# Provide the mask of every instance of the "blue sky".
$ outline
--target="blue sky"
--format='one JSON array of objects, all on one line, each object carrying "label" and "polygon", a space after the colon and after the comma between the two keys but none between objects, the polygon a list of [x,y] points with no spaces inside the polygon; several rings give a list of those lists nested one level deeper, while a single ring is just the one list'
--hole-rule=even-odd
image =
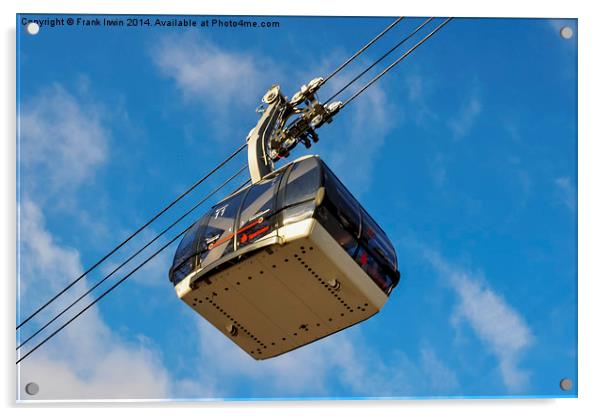
[{"label": "blue sky", "polygon": [[[560,378],[576,379],[577,342],[576,335],[577,55],[576,36],[567,41],[558,35],[564,24],[578,31],[575,20],[505,19],[455,19],[337,117],[334,123],[321,129],[321,141],[310,151],[320,154],[383,227],[395,244],[403,279],[380,314],[358,326],[278,358],[257,363],[180,302],[166,277],[173,249],[157,258],[61,335],[34,353],[20,368],[20,383],[36,380],[41,386],[39,398],[256,398],[506,396],[573,396],[557,388]],[[278,18],[255,19],[281,21],[278,29],[43,28],[37,36],[28,36],[18,24],[19,204],[19,312],[21,318],[90,265],[242,143],[258,116],[254,111],[266,89],[276,81],[289,96],[314,76],[324,76],[393,20],[389,18]],[[209,191],[206,186],[157,223],[74,291],[82,292]],[[361,59],[324,88],[323,98],[423,20],[406,18]],[[215,186],[245,163],[244,155],[210,181]]]}]

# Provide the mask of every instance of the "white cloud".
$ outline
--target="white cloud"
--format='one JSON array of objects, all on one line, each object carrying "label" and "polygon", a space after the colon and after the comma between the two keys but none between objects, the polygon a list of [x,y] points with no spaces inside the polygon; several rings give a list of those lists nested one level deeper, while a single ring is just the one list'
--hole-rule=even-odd
[{"label": "white cloud", "polygon": [[459,390],[459,383],[455,373],[445,365],[445,363],[441,360],[430,346],[426,346],[421,349],[421,364],[423,371],[425,377],[430,384],[429,390],[432,392],[432,395],[440,394],[449,395]]},{"label": "white cloud", "polygon": [[482,110],[482,105],[480,99],[476,96],[472,96],[468,102],[464,104],[456,116],[448,122],[449,126],[453,134],[456,139],[467,136],[470,132],[477,118],[480,114]]},{"label": "white cloud", "polygon": [[452,323],[458,325],[463,322],[467,323],[486,346],[497,358],[501,376],[507,389],[512,392],[518,392],[526,388],[529,382],[529,372],[520,368],[520,360],[522,355],[532,343],[534,338],[530,329],[522,316],[506,302],[504,298],[492,290],[483,279],[479,279],[472,274],[448,263],[437,253],[431,250],[425,249],[423,254],[427,260],[446,280],[457,294],[458,302],[452,317]]},{"label": "white cloud", "polygon": [[[207,383],[215,385],[217,395],[224,396],[231,394],[233,386],[228,383],[235,381],[248,383],[245,389],[259,395],[278,396],[285,396],[289,394],[302,394],[319,395],[327,393],[323,380],[329,368],[328,359],[332,354],[324,355],[325,349],[319,344],[315,344],[309,347],[300,349],[285,355],[264,361],[257,361],[250,357],[237,346],[205,320],[201,320],[198,326],[199,336],[199,370],[202,384]],[[211,357],[220,357],[217,360]],[[333,345],[331,341],[326,343]]]},{"label": "white cloud", "polygon": [[[67,360],[59,361],[47,353],[43,353],[24,362],[20,368],[20,400],[61,400],[148,399],[169,398],[169,389],[167,373],[156,360],[151,351],[110,344],[108,350],[102,351],[100,355],[87,354],[86,359],[88,363],[81,365]],[[23,393],[23,386],[30,382],[35,382],[40,388],[39,393],[31,397]]]},{"label": "white cloud", "polygon": [[572,213],[575,212],[576,204],[576,191],[569,177],[564,176],[562,177],[556,178],[554,182],[558,190],[559,195],[562,202]]},{"label": "white cloud", "polygon": [[[261,103],[261,98],[272,84],[283,78],[278,73],[280,66],[270,61],[264,56],[235,49],[230,49],[203,37],[190,34],[183,36],[164,36],[149,50],[152,61],[162,75],[173,82],[184,104],[189,107],[193,104],[198,105],[205,116],[202,124],[183,125],[184,136],[188,142],[198,143],[200,133],[203,141],[213,145],[238,144],[243,143],[248,132],[255,125],[255,116],[260,117],[254,111]],[[233,122],[242,114],[247,114],[250,121],[248,125]],[[201,134],[197,129],[202,128]]]},{"label": "white cloud", "polygon": [[93,178],[97,168],[107,159],[109,132],[103,125],[98,107],[86,105],[57,83],[31,97],[22,104],[19,115],[19,159],[23,172],[24,184],[30,193],[36,193],[40,195],[72,193],[75,189]]},{"label": "white cloud", "polygon": [[466,274],[457,274],[452,277],[452,283],[460,299],[460,303],[455,311],[457,320],[464,320],[469,323],[482,340],[489,346],[498,358],[501,374],[508,391],[520,391],[528,385],[529,373],[519,368],[520,355],[532,342],[532,334],[522,317],[497,294],[483,284],[472,279]]},{"label": "white cloud", "polygon": [[[31,277],[41,274],[43,281],[48,285],[45,290],[52,291],[59,290],[63,279],[62,274],[66,272],[73,276],[77,276],[81,271],[79,254],[76,250],[55,245],[52,236],[46,232],[41,232],[44,220],[43,215],[39,207],[29,200],[23,200],[19,206],[20,219],[19,223],[20,241],[20,276]],[[22,278],[20,282],[20,296],[28,296],[28,303],[38,303],[42,298],[38,290],[30,291],[28,285],[32,279]]]},{"label": "white cloud", "polygon": [[[162,366],[159,353],[145,339],[135,343],[122,341],[104,322],[98,310],[94,306],[62,332],[23,361],[19,368],[19,398],[23,400],[34,399],[79,399],[163,398],[172,395],[171,382],[167,370]],[[47,300],[56,290],[81,273],[82,269],[77,250],[61,246],[46,229],[41,211],[33,202],[26,200],[20,204],[20,252],[21,266],[19,278],[21,284],[20,303],[36,307],[43,300]],[[40,387],[39,394],[32,397],[25,395],[23,388],[28,382],[36,382]],[[55,313],[65,305],[64,301],[51,306],[49,312]],[[41,335],[24,348],[24,352],[42,339]],[[82,292],[88,286],[83,282],[79,287]],[[41,319],[34,319],[38,325]],[[84,300],[83,306],[90,300]],[[45,336],[48,332],[40,334]]]},{"label": "white cloud", "polygon": [[259,64],[257,58],[251,54],[225,49],[201,37],[186,36],[177,38],[168,36],[161,39],[151,51],[151,55],[155,64],[165,76],[174,80],[183,97],[187,99],[201,101],[221,112],[230,112],[232,106],[236,104],[253,109],[253,104],[259,104],[259,100],[270,85],[263,65]]},{"label": "white cloud", "polygon": [[330,397],[335,394],[347,397],[390,397],[411,396],[417,394],[452,394],[457,388],[456,376],[436,355],[432,348],[423,349],[418,360],[411,359],[402,350],[394,348],[386,350],[386,355],[381,355],[366,343],[358,326],[333,335],[278,357],[263,361],[256,361],[203,319],[198,325],[199,333],[199,384],[213,386],[213,398],[237,395],[236,384],[243,385],[249,397]]},{"label": "white cloud", "polygon": [[[18,304],[20,321],[83,271],[79,251],[65,245],[47,229],[45,214],[50,208],[78,212],[77,190],[91,182],[108,157],[108,143],[110,134],[102,119],[103,112],[100,106],[87,103],[66,91],[61,85],[55,84],[23,102],[20,112],[20,134],[21,192],[19,204],[19,247]],[[152,398],[169,398],[181,388],[185,391],[195,391],[194,381],[172,379],[161,361],[161,354],[148,340],[125,341],[108,327],[97,308],[93,307],[62,332],[28,357],[19,366],[18,393],[21,400]],[[66,306],[89,287],[84,280],[26,325],[20,343],[47,319]],[[39,395],[31,396],[25,395],[24,386],[30,382],[36,382],[40,387]],[[64,315],[57,323],[63,323],[90,301],[89,296],[73,310]],[[23,354],[49,334],[48,329],[23,347]],[[69,207],[65,206],[64,200],[69,200]],[[49,330],[59,328],[55,323]]]}]

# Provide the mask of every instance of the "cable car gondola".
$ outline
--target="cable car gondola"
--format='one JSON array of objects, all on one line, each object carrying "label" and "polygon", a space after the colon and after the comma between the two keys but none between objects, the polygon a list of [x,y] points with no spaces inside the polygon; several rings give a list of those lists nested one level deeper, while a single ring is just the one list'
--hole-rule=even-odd
[{"label": "cable car gondola", "polygon": [[317,340],[369,318],[381,309],[399,280],[395,250],[384,232],[319,157],[309,156],[298,159],[275,171],[218,203],[185,234],[176,252],[169,276],[180,298],[255,359],[264,359],[276,356]]},{"label": "cable car gondola", "polygon": [[[206,215],[174,236],[62,325],[17,360],[17,365],[65,328],[182,236],[169,275],[178,296],[256,359],[270,358],[289,351],[367,319],[381,309],[399,280],[395,251],[386,235],[317,156],[302,158],[275,171],[273,163],[288,156],[297,144],[302,143],[308,148],[319,139],[316,130],[332,120],[334,116],[449,22],[452,18],[447,18],[401,56],[343,102],[333,100],[360,77],[434,19],[428,18],[410,34],[323,103],[318,100],[316,93],[328,81],[400,21],[400,17],[325,78],[314,78],[289,100],[281,94],[278,85],[273,85],[264,96],[258,111],[262,116],[243,145],[40,307],[17,325],[17,331],[76,284],[237,155],[246,147],[252,185],[234,193],[216,206]],[[214,190],[22,342],[17,351],[142,252],[238,175],[242,170]]]}]

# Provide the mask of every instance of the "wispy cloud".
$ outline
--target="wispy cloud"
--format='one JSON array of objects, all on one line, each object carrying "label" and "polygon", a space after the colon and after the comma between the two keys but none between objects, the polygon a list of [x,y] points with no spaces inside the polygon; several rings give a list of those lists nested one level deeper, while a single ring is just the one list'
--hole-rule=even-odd
[{"label": "wispy cloud", "polygon": [[455,139],[463,138],[469,134],[477,118],[481,114],[482,108],[482,104],[480,99],[476,96],[472,96],[460,109],[453,119],[448,122],[448,124],[453,134]]},{"label": "wispy cloud", "polygon": [[52,194],[57,195],[66,192],[70,194],[83,184],[94,178],[97,168],[105,162],[108,156],[108,141],[111,133],[103,126],[101,110],[96,106],[86,104],[71,94],[60,84],[54,84],[23,102],[19,116],[20,151],[19,155],[28,191],[42,196]]},{"label": "wispy cloud", "polygon": [[568,176],[564,176],[556,178],[554,182],[556,186],[561,200],[564,205],[568,208],[570,212],[575,212],[576,204],[576,191],[574,186],[572,182]]},{"label": "wispy cloud", "polygon": [[[202,135],[212,144],[242,143],[250,129],[254,126],[252,120],[248,125],[235,124],[231,121],[239,117],[234,114],[248,114],[251,121],[255,110],[261,103],[261,99],[269,87],[283,77],[277,75],[281,66],[258,54],[252,53],[245,49],[228,48],[199,35],[190,34],[183,36],[163,36],[151,47],[149,52],[152,61],[162,76],[173,81],[183,103],[189,107],[193,105],[204,113],[203,124],[198,124]],[[184,136],[189,138],[200,133],[191,133],[197,129],[190,126],[183,126]]]},{"label": "wispy cloud", "polygon": [[[309,347],[300,349],[285,355],[264,361],[256,361],[241,350],[226,337],[204,320],[200,320],[198,325],[199,339],[199,373],[202,384],[214,385],[216,397],[225,397],[239,394],[236,390],[238,383],[242,383],[250,397],[256,396],[281,397],[289,395],[327,395],[327,386],[325,382],[325,376],[331,369],[334,363],[329,359],[334,357],[333,351],[329,353],[323,342]],[[328,338],[325,343],[334,348],[334,342]],[[210,358],[220,356],[219,361]]]},{"label": "wispy cloud", "polygon": [[424,346],[420,352],[420,360],[424,375],[430,384],[429,390],[431,391],[433,395],[440,394],[448,395],[458,391],[460,386],[456,375],[437,355],[431,346]]},{"label": "wispy cloud", "polygon": [[[158,351],[148,341],[134,342],[124,342],[104,322],[97,308],[92,308],[81,318],[23,361],[19,368],[19,398],[23,400],[34,399],[107,399],[130,398],[156,398],[169,397],[171,393],[171,381],[168,373],[161,363]],[[60,245],[46,228],[43,214],[35,203],[25,199],[20,205],[20,251],[21,265],[19,278],[21,283],[20,306],[36,306],[48,298],[82,271],[79,252],[74,249]],[[40,387],[39,395],[25,396],[23,388],[28,382],[36,382]],[[55,313],[67,304],[63,301],[53,305],[49,311]],[[88,285],[83,283],[77,287],[83,292]],[[36,318],[33,323],[40,324],[41,320]],[[25,346],[24,352],[31,347]]]},{"label": "wispy cloud", "polygon": [[423,253],[427,261],[446,279],[457,295],[458,302],[452,316],[452,323],[456,325],[467,323],[486,346],[497,358],[500,373],[506,387],[510,392],[518,392],[523,390],[529,385],[529,371],[520,368],[520,361],[523,354],[532,344],[534,339],[532,332],[523,318],[500,294],[496,293],[489,287],[484,278],[479,278],[473,273],[452,265],[443,259],[438,252],[428,249],[424,249]]},{"label": "wispy cloud", "polygon": [[[55,84],[24,101],[20,114],[21,197],[19,203],[19,245],[18,306],[21,320],[83,271],[80,251],[63,243],[60,238],[49,231],[46,217],[49,206],[71,214],[79,204],[78,190],[92,181],[107,161],[110,131],[103,119],[102,106],[82,100],[59,84]],[[92,307],[80,318],[26,359],[19,367],[18,397],[23,400],[164,398],[173,397],[179,390],[192,391],[199,388],[194,382],[172,378],[161,361],[161,354],[152,343],[143,338],[125,341],[108,326],[97,307]],[[67,305],[88,288],[85,279],[26,326],[21,341],[43,323]],[[23,388],[29,382],[36,382],[41,388],[36,396],[25,395]],[[58,321],[59,325],[63,323],[91,301],[89,297]],[[22,349],[26,352],[58,325],[53,325]],[[70,206],[65,208],[63,200],[71,200]],[[94,222],[97,227],[99,222],[97,217]]]},{"label": "wispy cloud", "polygon": [[[440,359],[432,348],[426,347],[421,350],[420,357],[413,359],[400,349],[391,349],[383,356],[366,344],[359,327],[336,334],[278,357],[263,361],[255,361],[204,320],[199,323],[199,369],[200,384],[213,386],[213,397],[233,397],[241,393],[236,389],[243,385],[247,397],[327,397],[336,394],[352,397],[390,397],[409,396],[427,391],[433,395],[442,394],[451,394],[456,391],[458,383],[455,374]],[[219,355],[219,360],[209,359]]]},{"label": "wispy cloud", "polygon": [[407,89],[407,95],[408,101],[412,104],[409,112],[416,123],[421,126],[428,122],[439,119],[437,115],[431,108],[429,101],[429,97],[433,88],[432,80],[426,78],[422,75],[417,73],[412,73],[407,75],[405,81]]},{"label": "wispy cloud", "polygon": [[228,49],[218,45],[205,38],[193,35],[180,37],[165,36],[151,49],[151,56],[154,63],[163,75],[173,80],[184,98],[191,101],[202,102],[220,112],[230,112],[233,105],[246,107],[252,109],[254,104],[259,104],[259,100],[270,85],[269,76],[266,72],[266,67],[258,57],[246,52]]}]

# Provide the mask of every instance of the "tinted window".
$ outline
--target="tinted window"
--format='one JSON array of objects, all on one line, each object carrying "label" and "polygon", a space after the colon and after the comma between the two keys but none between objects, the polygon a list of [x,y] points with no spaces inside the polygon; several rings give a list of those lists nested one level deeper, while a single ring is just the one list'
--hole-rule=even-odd
[{"label": "tinted window", "polygon": [[326,198],[329,208],[337,217],[342,226],[352,234],[359,238],[360,224],[360,216],[359,205],[356,200],[332,172],[329,168],[325,168],[324,172],[325,176],[326,194]]},{"label": "tinted window", "polygon": [[184,261],[172,271],[170,278],[174,285],[178,284],[181,281],[189,274],[193,272],[198,263],[197,264],[198,256],[194,255]]},{"label": "tinted window", "polygon": [[369,275],[372,279],[385,293],[389,294],[394,284],[395,280],[392,274],[376,260],[374,256],[369,253],[364,247],[360,246],[355,259],[357,264],[361,267],[364,272]]},{"label": "tinted window", "polygon": [[397,270],[396,263],[396,256],[393,246],[384,232],[366,212],[366,211],[362,209],[362,240],[364,243],[372,252],[378,256],[380,260],[386,264],[393,270]]},{"label": "tinted window", "polygon": [[199,236],[199,232],[202,223],[202,219],[195,223],[193,227],[186,232],[177,249],[174,258],[173,266],[176,267],[180,265],[184,261],[197,252],[197,244]]},{"label": "tinted window", "polygon": [[242,208],[238,225],[237,244],[243,246],[260,238],[268,233],[272,230],[276,220],[274,215],[275,207],[275,197],[279,181],[279,177],[263,181],[251,187],[246,196]]},{"label": "tinted window", "polygon": [[325,194],[324,199],[316,214],[318,220],[329,233],[350,256],[354,256],[358,246],[360,217],[358,204],[353,197],[331,171],[326,167],[324,167],[324,176]]},{"label": "tinted window", "polygon": [[308,158],[294,164],[288,178],[287,184],[284,190],[285,194],[284,203],[283,224],[287,224],[297,222],[312,216],[315,208],[315,195],[321,184],[319,161],[315,158]]},{"label": "tinted window", "polygon": [[315,158],[309,158],[294,164],[288,178],[285,191],[285,199],[284,206],[288,206],[314,198],[317,190],[320,186],[320,171],[318,163]]},{"label": "tinted window", "polygon": [[200,218],[185,234],[181,241],[175,254],[172,269],[170,275],[170,279],[175,285],[185,278],[188,274],[192,272],[197,265],[199,248],[199,240],[202,236],[202,229],[204,222],[204,218]]},{"label": "tinted window", "polygon": [[204,233],[204,238],[199,242],[201,246],[206,247],[206,251],[201,250],[201,256],[202,266],[204,267],[225,255],[233,251],[234,237],[234,227],[237,214],[242,200],[247,191],[243,191],[215,206],[209,213],[209,218],[207,226]]},{"label": "tinted window", "polygon": [[346,229],[343,226],[340,222],[338,215],[332,213],[324,204],[316,211],[316,218],[320,223],[348,254],[350,256],[354,256],[358,245],[357,237],[353,235]]}]

